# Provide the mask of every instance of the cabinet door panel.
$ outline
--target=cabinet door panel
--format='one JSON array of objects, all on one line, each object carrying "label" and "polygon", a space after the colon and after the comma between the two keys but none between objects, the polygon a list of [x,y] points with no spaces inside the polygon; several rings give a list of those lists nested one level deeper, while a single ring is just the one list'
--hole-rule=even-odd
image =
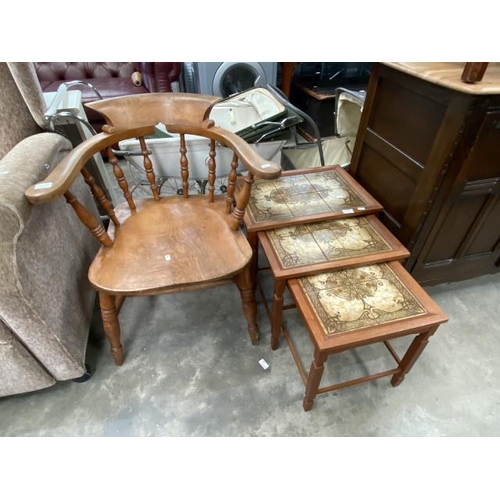
[{"label": "cabinet door panel", "polygon": [[468,235],[472,230],[487,200],[487,195],[483,194],[479,195],[474,196],[464,195],[451,207],[441,226],[441,230],[437,234],[430,248],[425,257],[425,264],[437,261],[456,258],[460,256],[460,250],[465,243]]},{"label": "cabinet door panel", "polygon": [[363,168],[358,171],[357,179],[384,208],[383,223],[399,238],[399,229],[403,221],[407,208],[408,200],[411,199],[416,185],[414,181],[400,169],[396,166],[388,161],[376,151],[367,146],[362,153],[362,158]]},{"label": "cabinet door panel", "polygon": [[439,224],[435,227],[414,268],[412,273],[421,283],[430,282],[448,276],[452,280],[496,271],[500,250],[500,111],[496,108],[484,113],[484,117],[471,148],[450,192],[450,198],[444,209],[447,214],[442,214]]},{"label": "cabinet door panel", "polygon": [[418,163],[425,164],[431,151],[437,134],[446,112],[446,106],[439,103],[424,94],[408,88],[403,84],[398,83],[382,77],[378,84],[371,121],[368,128],[406,154]]},{"label": "cabinet door panel", "polygon": [[498,249],[500,241],[499,227],[500,225],[500,196],[489,195],[487,204],[485,204],[484,216],[475,223],[475,230],[471,235],[468,245],[464,248],[463,255],[468,256],[483,254],[492,254]]},{"label": "cabinet door panel", "polygon": [[487,113],[479,131],[476,141],[471,150],[466,164],[467,172],[467,180],[470,181],[500,177],[500,110],[492,110]]}]

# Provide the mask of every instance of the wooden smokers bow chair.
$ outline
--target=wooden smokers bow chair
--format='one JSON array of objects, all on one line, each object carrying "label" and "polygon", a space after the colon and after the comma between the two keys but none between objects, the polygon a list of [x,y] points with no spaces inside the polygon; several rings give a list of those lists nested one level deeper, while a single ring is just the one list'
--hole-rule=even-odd
[{"label": "wooden smokers bow chair", "polygon": [[[84,224],[101,243],[101,247],[89,269],[89,280],[98,291],[104,328],[115,363],[121,365],[123,360],[118,313],[125,297],[190,291],[235,281],[240,291],[243,309],[252,343],[257,344],[259,339],[256,315],[255,289],[249,270],[252,250],[241,228],[254,177],[270,179],[280,176],[281,167],[260,157],[243,139],[228,131],[218,127],[208,117],[211,109],[219,98],[181,92],[120,97],[91,103],[89,107],[103,115],[107,123],[101,132],[72,150],[47,178],[26,191],[27,199],[33,204],[47,203],[62,194]],[[157,184],[145,137],[153,134],[158,123],[163,123],[169,132],[180,134],[180,177],[182,181],[182,195],[162,197]],[[129,138],[139,138],[145,171],[151,190],[151,198],[134,200],[120,165],[110,146]],[[114,208],[85,168],[86,160],[105,148],[115,176],[124,196],[125,202]],[[208,138],[206,194],[190,195],[189,190],[189,168],[186,134]],[[80,204],[71,191],[71,185],[80,172],[97,200],[109,216],[110,221],[108,231]],[[214,187],[217,171],[216,143],[230,148],[233,153],[226,195],[216,195]],[[240,161],[247,174],[240,178],[236,172]],[[236,191],[236,182],[244,186]]]}]

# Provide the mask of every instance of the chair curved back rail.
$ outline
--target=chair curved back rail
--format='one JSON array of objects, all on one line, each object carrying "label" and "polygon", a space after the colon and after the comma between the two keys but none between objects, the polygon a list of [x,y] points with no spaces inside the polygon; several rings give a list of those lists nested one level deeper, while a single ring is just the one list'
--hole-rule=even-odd
[{"label": "chair curved back rail", "polygon": [[[281,171],[280,165],[265,160],[241,138],[230,131],[217,127],[213,121],[207,119],[213,106],[220,98],[195,94],[158,93],[120,97],[99,101],[86,105],[102,114],[106,120],[103,132],[92,137],[72,150],[44,181],[28,188],[25,193],[28,200],[34,204],[47,203],[63,195],[71,205],[82,222],[103,245],[109,246],[113,243],[101,224],[78,201],[69,189],[77,176],[81,173],[96,199],[117,228],[120,224],[111,203],[85,167],[86,162],[99,151],[106,150],[115,177],[131,212],[135,212],[137,208],[118,160],[111,150],[111,146],[125,139],[139,138],[146,176],[149,182],[153,199],[159,202],[160,196],[153,165],[148,153],[146,138],[154,133],[157,123],[163,123],[168,132],[180,134],[179,163],[183,197],[188,199],[189,169],[187,143],[185,139],[186,134],[201,136],[209,139],[207,170],[208,201],[213,203],[216,197],[214,187],[217,169],[216,142],[233,150],[233,155],[226,196],[226,213],[233,216],[227,221],[231,229],[236,230],[240,227],[250,196],[251,188],[254,178],[272,179],[278,177]],[[242,179],[243,187],[236,195],[237,168],[239,161],[247,168],[247,175]]]},{"label": "chair curved back rail", "polygon": [[[259,340],[254,282],[249,267],[254,252],[241,229],[254,178],[272,179],[280,176],[282,166],[264,159],[242,138],[218,126],[207,117],[218,98],[195,94],[157,93],[121,97],[96,102],[87,105],[102,114],[107,122],[102,132],[90,138],[72,150],[45,180],[32,186],[25,191],[26,198],[33,204],[48,203],[63,195],[82,222],[102,245],[89,269],[89,280],[98,292],[104,329],[116,364],[121,365],[123,360],[118,313],[125,297],[180,292],[234,282],[239,288],[243,311],[252,343],[257,344]],[[148,152],[147,137],[153,135],[159,122],[164,124],[168,132],[179,134],[179,176],[182,181],[182,195],[161,196],[153,164]],[[124,140],[138,137],[146,177],[151,189],[151,198],[135,200],[112,146]],[[188,190],[190,171],[187,134],[208,138],[209,145],[205,194],[191,195]],[[124,202],[114,207],[85,166],[90,157],[104,149],[117,182],[124,196]],[[71,186],[78,174],[82,175],[97,201],[111,219],[108,229],[71,193]],[[216,194],[214,187],[217,174],[216,146],[219,142],[233,152],[228,178],[227,194]],[[241,162],[247,170],[240,178],[236,170]]]}]

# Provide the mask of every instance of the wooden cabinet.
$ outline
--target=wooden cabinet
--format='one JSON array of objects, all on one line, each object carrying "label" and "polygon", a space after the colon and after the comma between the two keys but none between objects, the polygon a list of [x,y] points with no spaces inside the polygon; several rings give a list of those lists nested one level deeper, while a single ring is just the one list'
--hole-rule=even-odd
[{"label": "wooden cabinet", "polygon": [[[327,137],[334,136],[335,132],[335,88],[315,88],[300,84],[296,84],[293,89],[291,99],[292,103],[311,117],[316,124],[320,133],[321,137]],[[303,122],[300,127],[302,131],[309,135],[311,139],[315,138],[314,132],[308,122]]]},{"label": "wooden cabinet", "polygon": [[428,284],[455,281],[500,271],[500,66],[490,64],[483,81],[475,84],[466,84],[459,81],[463,63],[390,63],[374,65],[349,172],[385,207],[380,219],[412,253],[404,265],[421,284]]}]

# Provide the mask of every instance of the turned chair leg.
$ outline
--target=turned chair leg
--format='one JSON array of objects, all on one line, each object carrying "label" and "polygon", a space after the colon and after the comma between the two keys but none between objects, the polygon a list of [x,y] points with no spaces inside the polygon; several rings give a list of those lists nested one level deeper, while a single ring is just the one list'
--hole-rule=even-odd
[{"label": "turned chair leg", "polygon": [[257,307],[255,295],[255,290],[252,279],[250,266],[247,266],[244,271],[235,277],[235,282],[240,292],[242,303],[242,308],[247,322],[249,334],[253,345],[259,344],[260,338],[257,322]]},{"label": "turned chair leg", "polygon": [[251,232],[246,236],[252,250],[252,257],[250,262],[249,267],[251,282],[253,289],[255,290],[257,286],[258,262],[258,252],[259,248],[258,241],[257,232]]},{"label": "turned chair leg", "polygon": [[109,342],[112,356],[116,365],[120,367],[123,363],[123,351],[120,338],[121,337],[119,321],[117,315],[115,297],[101,292],[99,292],[99,300],[104,329],[105,334]]}]

